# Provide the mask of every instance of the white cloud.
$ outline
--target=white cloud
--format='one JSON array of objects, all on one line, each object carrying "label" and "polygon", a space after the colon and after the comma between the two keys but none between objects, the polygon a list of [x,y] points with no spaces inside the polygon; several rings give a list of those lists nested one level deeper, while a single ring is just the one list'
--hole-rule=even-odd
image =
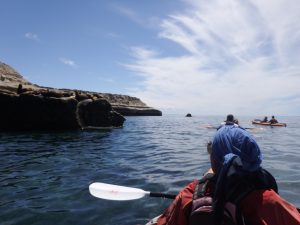
[{"label": "white cloud", "polygon": [[66,65],[73,67],[77,67],[76,63],[72,60],[71,59],[63,58],[59,58],[59,61]]},{"label": "white cloud", "polygon": [[135,23],[145,28],[152,29],[157,29],[157,25],[160,21],[159,17],[154,16],[147,18],[146,18],[145,14],[141,13],[140,11],[136,11],[129,7],[119,3],[115,3],[111,5],[113,10],[119,14],[130,20],[130,21]]},{"label": "white cloud", "polygon": [[35,34],[30,32],[26,32],[28,33],[25,33],[24,37],[31,40],[36,41],[40,41],[40,40],[37,34]]},{"label": "white cloud", "polygon": [[132,21],[138,24],[143,25],[144,23],[144,22],[138,14],[133,10],[123,5],[119,4],[113,4],[112,6],[114,9],[116,11],[124,16],[128,18]]},{"label": "white cloud", "polygon": [[186,0],[187,8],[184,12],[173,15],[168,15],[161,23],[161,30],[158,36],[171,41],[185,49],[186,53],[180,56],[162,56],[157,51],[136,46],[132,50],[135,62],[125,66],[130,70],[143,77],[142,88],[132,91],[131,95],[137,96],[149,105],[163,110],[169,108],[184,112],[195,112],[201,114],[213,114],[223,115],[231,112],[237,115],[269,115],[273,114],[294,115],[300,115],[300,23],[296,22],[300,20],[300,3],[296,0],[259,1],[259,0],[246,1],[228,0],[198,1]]}]

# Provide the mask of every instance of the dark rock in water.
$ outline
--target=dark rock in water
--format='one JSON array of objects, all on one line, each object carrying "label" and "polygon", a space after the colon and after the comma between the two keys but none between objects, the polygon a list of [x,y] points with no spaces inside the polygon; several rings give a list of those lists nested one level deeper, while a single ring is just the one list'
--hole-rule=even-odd
[{"label": "dark rock in water", "polygon": [[185,116],[187,117],[191,117],[193,116],[189,113]]},{"label": "dark rock in water", "polygon": [[77,121],[76,110],[78,101],[72,98],[46,98],[40,95],[23,94],[19,95],[13,95],[1,92],[0,93],[0,102],[1,106],[0,115],[0,130],[11,131],[34,130],[47,130],[70,129],[75,129],[80,127]]},{"label": "dark rock in water", "polygon": [[24,80],[22,76],[6,64],[0,63],[0,102],[1,106],[0,115],[0,131],[42,130],[50,130],[73,129],[84,128],[88,126],[97,127],[121,127],[126,119],[113,109],[110,103],[101,96],[87,92],[39,87]]},{"label": "dark rock in water", "polygon": [[0,115],[0,131],[7,131],[38,130],[54,130],[73,129],[84,128],[88,126],[99,127],[121,127],[126,119],[117,112],[113,111],[111,106],[107,100],[103,99],[94,100],[90,99],[79,102],[73,97],[45,97],[41,94],[38,95],[28,92],[23,93],[19,95],[0,91],[0,102],[1,106]]},{"label": "dark rock in water", "polygon": [[112,126],[114,127],[118,127],[122,126],[125,120],[125,118],[117,112],[113,111],[111,106],[107,100],[103,99],[99,99],[94,101],[90,99],[89,99],[81,101],[78,105],[78,114],[80,123],[82,128],[91,126],[98,127],[108,127]]}]

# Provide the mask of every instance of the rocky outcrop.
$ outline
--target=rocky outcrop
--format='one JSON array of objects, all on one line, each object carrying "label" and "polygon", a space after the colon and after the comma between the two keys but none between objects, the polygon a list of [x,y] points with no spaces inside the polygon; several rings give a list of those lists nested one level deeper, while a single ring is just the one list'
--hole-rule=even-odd
[{"label": "rocky outcrop", "polygon": [[35,130],[54,130],[86,128],[93,127],[101,128],[122,127],[125,119],[122,115],[114,111],[110,103],[104,98],[97,94],[82,93],[77,91],[69,90],[62,90],[50,88],[40,87],[34,84],[29,83],[25,79],[9,66],[4,64],[0,64],[0,103],[1,107],[0,114],[0,131],[12,131]]},{"label": "rocky outcrop", "polygon": [[113,109],[121,114],[125,116],[150,116],[148,115],[155,116],[162,116],[162,112],[156,109],[149,107],[139,99],[138,98],[124,95],[108,94],[103,93],[105,94],[102,94],[102,97],[108,100],[112,106]]},{"label": "rocky outcrop", "polygon": [[161,111],[148,107],[133,106],[129,106],[125,105],[124,106],[120,105],[113,105],[113,109],[121,114],[125,116],[150,116],[148,115],[155,116],[162,116],[162,115]]},{"label": "rocky outcrop", "polygon": [[[79,101],[90,99],[94,100],[99,99],[104,99],[108,101],[111,105],[113,110],[125,116],[161,116],[162,112],[156,109],[149,107],[138,98],[125,95],[120,95],[114,94],[93,92],[78,90],[62,89],[58,89],[46,87],[42,87],[31,83],[24,79],[21,75],[8,65],[0,62],[0,89],[4,92],[14,93],[19,93],[30,92],[34,94],[39,93],[45,97],[48,95],[54,97],[66,97],[75,96],[76,100]],[[21,83],[22,87],[18,92],[18,88]]]},{"label": "rocky outcrop", "polygon": [[73,98],[66,98],[44,97],[42,95],[24,94],[19,95],[0,92],[0,102],[1,106],[0,115],[0,130],[10,131],[11,130],[46,130],[69,129],[75,129],[80,127],[77,121],[76,112],[78,101]]},{"label": "rocky outcrop", "polygon": [[104,99],[94,100],[90,99],[78,102],[78,100],[74,97],[66,97],[46,95],[46,96],[32,92],[27,92],[19,94],[14,94],[0,91],[0,102],[1,106],[0,115],[0,130],[5,131],[41,130],[53,130],[76,129],[80,128],[84,129],[88,127],[119,127],[123,125],[125,118],[117,112],[113,111],[109,103]]},{"label": "rocky outcrop", "polygon": [[104,99],[90,100],[92,99],[88,99],[81,101],[78,105],[77,112],[80,119],[79,119],[81,127],[93,127],[91,126],[98,127],[117,127],[122,126],[124,121],[124,117],[112,110],[112,108],[108,101]]},{"label": "rocky outcrop", "polygon": [[106,93],[89,92],[76,90],[76,99],[82,99],[80,100],[89,99],[93,99],[102,98],[108,101],[110,104],[113,110],[123,115],[124,116],[162,116],[162,112],[156,109],[149,107],[139,99],[138,98],[125,95],[112,94]]},{"label": "rocky outcrop", "polygon": [[25,87],[32,89],[36,89],[38,86],[31,83],[26,80],[16,71],[13,68],[6,64],[0,62],[0,90],[9,92],[16,93],[17,89],[19,84],[21,84]]}]

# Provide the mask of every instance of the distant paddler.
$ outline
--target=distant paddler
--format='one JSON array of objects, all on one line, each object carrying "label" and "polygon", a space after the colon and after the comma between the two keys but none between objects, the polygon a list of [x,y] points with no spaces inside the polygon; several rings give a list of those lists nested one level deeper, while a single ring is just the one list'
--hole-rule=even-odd
[{"label": "distant paddler", "polygon": [[[258,130],[258,129],[259,128],[251,127],[246,127],[246,128],[239,125],[239,120],[232,115],[234,114],[229,114],[226,116],[226,120],[225,120],[220,124],[222,125],[216,126],[210,125],[210,124],[202,126],[205,128],[210,129],[217,129],[217,130],[224,126],[229,125],[235,125],[233,126],[238,127],[249,130]],[[262,130],[262,128],[259,129],[260,130]]]}]

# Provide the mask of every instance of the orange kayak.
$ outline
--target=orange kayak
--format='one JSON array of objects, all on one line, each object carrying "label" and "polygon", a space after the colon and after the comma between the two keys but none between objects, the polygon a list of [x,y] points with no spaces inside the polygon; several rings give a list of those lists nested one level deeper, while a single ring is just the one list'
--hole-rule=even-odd
[{"label": "orange kayak", "polygon": [[275,123],[271,124],[270,122],[263,122],[258,120],[254,120],[253,122],[252,120],[252,124],[259,125],[270,126],[274,126],[285,127],[288,125],[285,123]]}]

